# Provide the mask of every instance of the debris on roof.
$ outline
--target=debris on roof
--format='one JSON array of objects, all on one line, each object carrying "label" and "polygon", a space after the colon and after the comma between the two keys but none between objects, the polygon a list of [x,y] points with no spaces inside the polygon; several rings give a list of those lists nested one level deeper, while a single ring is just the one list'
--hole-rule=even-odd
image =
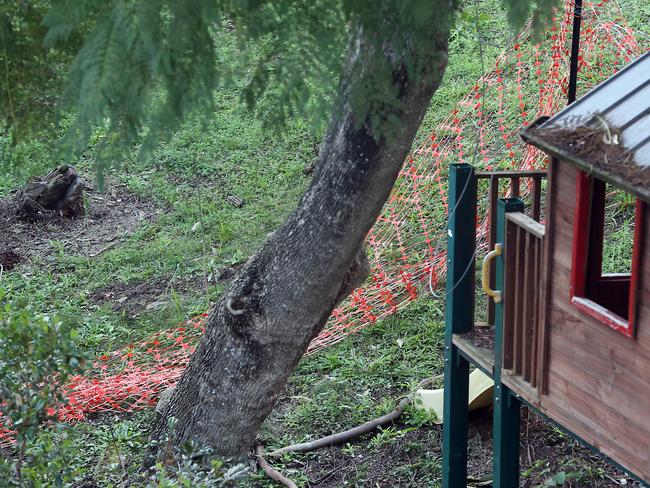
[{"label": "debris on roof", "polygon": [[547,120],[540,120],[522,132],[522,137],[528,142],[561,159],[570,161],[587,171],[629,191],[646,200],[650,200],[650,52],[648,52],[554,116]]}]

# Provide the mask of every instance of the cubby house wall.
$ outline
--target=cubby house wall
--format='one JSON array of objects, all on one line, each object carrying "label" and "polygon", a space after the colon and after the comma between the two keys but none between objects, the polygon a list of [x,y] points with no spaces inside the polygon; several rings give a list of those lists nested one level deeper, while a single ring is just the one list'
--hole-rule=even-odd
[{"label": "cubby house wall", "polygon": [[548,224],[546,235],[553,240],[550,273],[551,281],[548,326],[549,333],[547,395],[542,395],[536,403],[539,409],[622,466],[646,481],[650,481],[650,245],[650,212],[644,212],[640,281],[638,292],[638,318],[635,337],[630,338],[582,312],[571,303],[570,292],[573,235],[576,203],[576,180],[580,171],[574,165],[559,160],[553,167],[551,195],[553,214]]}]

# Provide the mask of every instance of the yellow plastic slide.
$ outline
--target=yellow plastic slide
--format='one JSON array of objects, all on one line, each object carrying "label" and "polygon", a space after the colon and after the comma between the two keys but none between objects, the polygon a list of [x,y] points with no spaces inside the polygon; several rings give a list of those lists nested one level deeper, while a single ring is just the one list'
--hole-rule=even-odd
[{"label": "yellow plastic slide", "polygon": [[[493,393],[493,380],[476,368],[469,376],[469,388],[468,405],[470,411],[488,406],[492,403]],[[443,420],[443,407],[444,389],[428,390],[421,389],[416,392],[414,399],[415,407],[435,412],[436,417],[435,423],[441,424]]]}]

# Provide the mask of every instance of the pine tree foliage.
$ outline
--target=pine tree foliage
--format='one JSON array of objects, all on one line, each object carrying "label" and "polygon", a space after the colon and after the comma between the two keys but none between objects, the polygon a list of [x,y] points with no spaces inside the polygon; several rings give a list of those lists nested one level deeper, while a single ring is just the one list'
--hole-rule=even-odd
[{"label": "pine tree foliage", "polygon": [[508,11],[508,19],[512,27],[518,30],[529,17],[532,12],[532,21],[533,33],[538,35],[547,24],[558,4],[558,0],[530,0],[526,1],[518,0],[501,0]]},{"label": "pine tree foliage", "polygon": [[[68,135],[67,146],[80,150],[86,146],[94,130],[99,127],[106,130],[105,144],[99,147],[105,161],[119,156],[114,151],[137,139],[145,131],[144,148],[149,147],[172,131],[192,114],[207,119],[215,110],[212,94],[215,89],[241,88],[242,97],[250,108],[265,94],[272,94],[273,104],[267,104],[266,118],[269,125],[276,125],[299,113],[305,113],[314,86],[327,95],[317,100],[311,99],[310,111],[324,113],[325,102],[334,91],[336,78],[333,72],[341,64],[346,26],[340,6],[334,1],[297,2],[180,0],[106,1],[66,1],[58,3],[46,20],[48,45],[54,46],[77,29],[78,24],[92,19],[95,26],[71,67],[70,83],[63,97],[64,106],[76,113],[76,121]],[[225,51],[218,44],[232,42],[234,38],[234,45],[226,59],[218,56]]]},{"label": "pine tree foliage", "polygon": [[78,46],[79,36],[72,33],[68,36],[68,41],[59,45],[57,49],[46,49],[43,44],[47,30],[41,23],[50,6],[49,0],[18,1],[14,0],[0,0],[0,122],[5,133],[10,133],[15,143],[41,130],[51,128],[54,117],[58,95],[64,85],[66,71],[72,58],[71,52]]},{"label": "pine tree foliage", "polygon": [[[352,82],[344,87],[344,58],[352,29],[363,29],[364,37],[375,40],[377,49],[390,49],[394,58],[402,58],[411,75],[424,71],[418,68],[419,59],[427,59],[429,32],[435,22],[450,22],[459,0],[39,0],[8,3],[25,5],[39,14],[32,19],[30,30],[2,29],[3,48],[10,65],[23,56],[27,48],[5,42],[8,32],[23,43],[28,41],[50,55],[79,45],[70,69],[69,82],[61,100],[63,109],[75,116],[64,141],[66,149],[77,152],[85,150],[99,128],[102,135],[95,147],[99,165],[121,160],[124,150],[130,150],[137,141],[146,150],[171,133],[193,114],[207,121],[217,108],[213,101],[214,90],[237,88],[248,109],[257,108],[268,126],[279,128],[293,116],[307,117],[317,125],[343,107],[336,106],[337,93],[347,89],[351,94],[351,108],[361,123],[369,117],[372,127],[384,128],[376,137],[391,133],[397,99],[389,63],[376,69],[363,85],[353,83],[360,73],[345,73],[345,79]],[[549,15],[556,0],[504,0],[513,24],[522,23],[533,10],[538,20]],[[12,84],[4,87],[0,102],[9,119],[17,119]],[[8,0],[2,0],[1,18],[16,18],[19,9],[5,6]],[[41,13],[49,9],[48,14],[40,26]]]}]

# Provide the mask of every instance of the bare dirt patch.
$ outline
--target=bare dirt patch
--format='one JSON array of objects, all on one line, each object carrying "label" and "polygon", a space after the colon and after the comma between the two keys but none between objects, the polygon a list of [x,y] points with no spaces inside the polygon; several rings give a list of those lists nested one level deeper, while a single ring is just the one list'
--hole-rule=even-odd
[{"label": "bare dirt patch", "polygon": [[203,278],[198,275],[188,275],[179,277],[160,277],[137,283],[115,283],[94,292],[89,298],[96,303],[103,303],[110,302],[114,311],[124,314],[130,318],[134,318],[145,312],[157,310],[164,307],[171,299],[172,292],[182,295],[190,291],[203,291],[205,287]]},{"label": "bare dirt patch", "polygon": [[[126,283],[116,282],[97,290],[89,296],[92,301],[99,304],[110,302],[116,312],[123,313],[133,319],[144,312],[157,310],[166,306],[172,298],[172,291],[182,296],[191,294],[204,293],[209,286],[201,272],[186,275],[157,277],[147,281],[134,283]],[[231,280],[244,263],[242,262],[231,266],[227,266],[217,271],[217,283],[225,283]]]},{"label": "bare dirt patch", "polygon": [[115,246],[132,234],[139,225],[146,221],[153,221],[162,211],[152,203],[128,191],[124,185],[111,184],[105,193],[88,192],[87,214],[82,217],[70,219],[56,214],[49,215],[39,221],[33,222],[26,221],[15,214],[14,195],[0,200],[0,250],[11,252],[23,257],[25,261],[46,260],[61,247],[66,253],[92,257]]},{"label": "bare dirt patch", "polygon": [[440,427],[433,427],[411,431],[387,445],[375,448],[369,446],[372,436],[366,436],[345,452],[339,447],[332,447],[319,451],[317,459],[305,459],[301,467],[296,462],[295,468],[303,470],[310,480],[308,487],[317,488],[338,488],[342,486],[393,487],[416,487],[433,486],[423,479],[428,478],[427,473],[421,472],[430,470],[433,464],[438,464],[441,455],[439,438],[442,434]]},{"label": "bare dirt patch", "polygon": [[[305,455],[287,466],[282,472],[290,475],[289,470],[294,469],[308,475],[311,488],[337,488],[344,485],[373,487],[380,486],[418,487],[430,486],[431,474],[434,465],[440,466],[442,426],[425,426],[419,429],[411,431],[384,446],[369,448],[372,436],[363,437],[344,450],[340,445],[320,450],[314,455]],[[614,467],[602,458],[564,434],[540,417],[524,408],[522,412],[520,453],[521,477],[520,487],[527,488],[550,486],[605,488],[623,486],[641,488],[641,484]],[[491,486],[492,470],[492,410],[486,409],[470,414],[469,432],[468,487]],[[566,479],[564,483],[544,485],[555,475],[564,471]],[[407,425],[397,424],[397,430],[407,429]]]},{"label": "bare dirt patch", "polygon": [[[519,487],[532,488],[544,486],[552,486],[606,488],[622,486],[641,488],[641,484],[616,468],[594,452],[576,441],[527,408],[522,408],[520,431],[520,463],[522,476]],[[474,413],[470,418],[469,439],[469,476],[474,479],[489,477],[492,471],[492,411],[488,409]],[[565,472],[566,479],[564,483],[544,485],[559,472]]]},{"label": "bare dirt patch", "polygon": [[18,264],[23,260],[22,256],[16,252],[12,250],[8,249],[0,249],[0,268],[3,271],[10,271]]}]

